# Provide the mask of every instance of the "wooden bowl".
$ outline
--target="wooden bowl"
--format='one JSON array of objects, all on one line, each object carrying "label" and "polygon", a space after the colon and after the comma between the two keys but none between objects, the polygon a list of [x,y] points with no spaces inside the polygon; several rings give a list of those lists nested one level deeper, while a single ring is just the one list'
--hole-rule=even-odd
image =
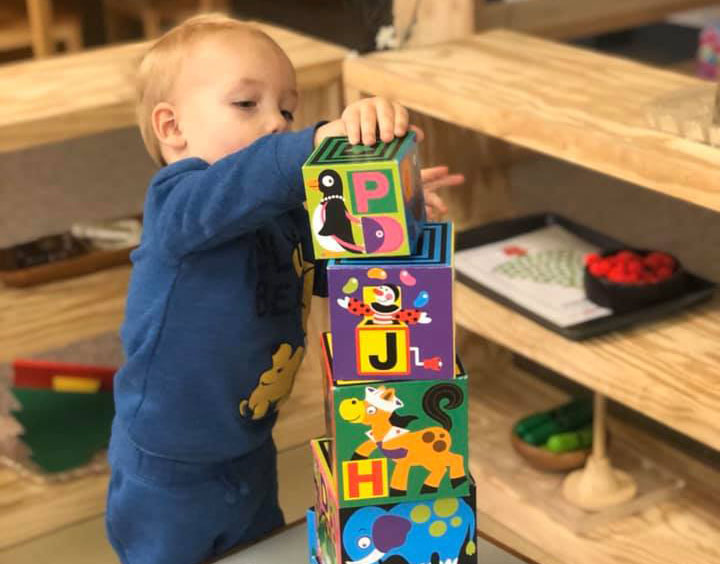
[{"label": "wooden bowl", "polygon": [[515,451],[523,458],[527,461],[529,465],[538,470],[549,472],[563,472],[583,467],[587,458],[591,452],[591,449],[585,449],[561,453],[554,453],[550,451],[525,442],[513,432],[511,432],[511,443]]}]

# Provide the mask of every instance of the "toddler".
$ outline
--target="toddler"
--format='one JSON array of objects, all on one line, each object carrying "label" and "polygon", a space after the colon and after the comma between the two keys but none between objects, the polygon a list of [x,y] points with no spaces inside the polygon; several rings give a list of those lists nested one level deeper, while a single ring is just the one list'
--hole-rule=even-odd
[{"label": "toddler", "polygon": [[[315,146],[326,136],[347,134],[353,143],[374,144],[377,130],[383,142],[407,133],[409,116],[403,107],[377,97],[348,105],[340,119],[290,133],[298,96],[293,67],[283,50],[263,32],[231,18],[199,15],[167,33],[156,42],[141,62],[138,80],[138,118],[143,139],[153,159],[163,167],[152,179],[146,198],[142,241],[132,255],[133,269],[121,335],[127,360],[115,378],[116,413],[109,452],[112,470],[107,507],[107,532],[114,548],[124,564],[197,564],[284,524],[277,497],[276,452],[271,438],[279,403],[288,396],[305,347],[305,323],[312,291],[324,293],[322,270],[313,262],[301,167]],[[433,190],[458,183],[463,179],[441,167],[423,173],[430,211],[445,211]]]}]

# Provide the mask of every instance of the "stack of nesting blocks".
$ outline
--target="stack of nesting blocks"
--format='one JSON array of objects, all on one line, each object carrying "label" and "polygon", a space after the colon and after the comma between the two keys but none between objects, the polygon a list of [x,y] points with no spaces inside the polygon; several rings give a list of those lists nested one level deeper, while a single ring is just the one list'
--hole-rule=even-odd
[{"label": "stack of nesting blocks", "polygon": [[455,354],[453,311],[453,232],[451,223],[426,223],[415,136],[411,135],[369,147],[350,145],[345,137],[328,138],[312,154],[303,168],[316,258],[328,258],[328,284],[331,332],[323,335],[325,413],[328,437],[311,442],[314,461],[315,507],[307,513],[311,561],[317,564],[371,564],[389,561],[407,564],[475,562],[475,487],[468,471],[468,409],[467,376]]}]

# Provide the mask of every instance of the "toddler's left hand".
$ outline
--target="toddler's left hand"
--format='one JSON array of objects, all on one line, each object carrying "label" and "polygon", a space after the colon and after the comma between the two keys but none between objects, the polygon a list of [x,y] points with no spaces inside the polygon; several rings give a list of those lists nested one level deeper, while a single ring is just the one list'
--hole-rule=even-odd
[{"label": "toddler's left hand", "polygon": [[421,178],[423,187],[427,218],[431,221],[437,221],[441,219],[448,210],[442,199],[436,192],[440,188],[452,187],[460,185],[466,180],[463,174],[449,174],[449,170],[447,166],[437,166],[435,167],[421,169]]}]

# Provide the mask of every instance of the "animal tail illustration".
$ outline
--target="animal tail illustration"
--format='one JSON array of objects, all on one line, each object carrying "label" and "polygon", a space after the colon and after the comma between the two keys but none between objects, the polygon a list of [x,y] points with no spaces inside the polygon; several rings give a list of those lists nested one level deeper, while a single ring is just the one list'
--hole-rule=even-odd
[{"label": "animal tail illustration", "polygon": [[408,424],[419,418],[413,415],[400,415],[396,412],[393,412],[389,419],[390,424],[396,427],[407,428]]},{"label": "animal tail illustration", "polygon": [[442,425],[445,430],[450,431],[452,427],[452,421],[446,411],[457,408],[463,403],[464,397],[460,388],[456,385],[444,383],[440,383],[433,386],[424,394],[422,403],[424,411],[433,419]]}]

